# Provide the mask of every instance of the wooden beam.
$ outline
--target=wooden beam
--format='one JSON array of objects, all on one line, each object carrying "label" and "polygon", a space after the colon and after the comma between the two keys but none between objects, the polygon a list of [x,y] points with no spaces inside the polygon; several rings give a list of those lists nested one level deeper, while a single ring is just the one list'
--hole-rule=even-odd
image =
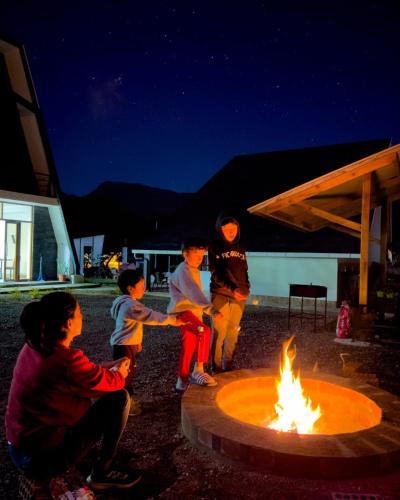
[{"label": "wooden beam", "polygon": [[358,223],[324,210],[318,208],[303,202],[299,202],[296,206],[300,206],[301,208],[314,215],[318,217],[322,218],[339,225],[346,227],[355,231],[361,232],[361,224]]},{"label": "wooden beam", "polygon": [[306,199],[320,194],[328,190],[352,180],[359,178],[376,170],[391,164],[397,160],[396,152],[385,152],[385,155],[381,155],[376,157],[372,156],[362,161],[343,167],[272,198],[249,208],[250,213],[262,213],[265,215],[281,210],[291,205],[296,204]]},{"label": "wooden beam", "polygon": [[398,151],[397,150],[396,157],[396,161],[397,159],[396,163],[398,175],[400,175],[400,152]]},{"label": "wooden beam", "polygon": [[359,239],[361,238],[361,233],[357,231],[354,231],[343,226],[338,226],[334,224],[329,224],[327,227],[350,235]]},{"label": "wooden beam", "polygon": [[310,232],[311,228],[310,227],[307,223],[302,222],[293,222],[291,217],[284,213],[280,213],[278,214],[274,214],[270,216],[265,216],[262,214],[259,215],[263,217],[274,221],[275,222],[279,222],[290,227],[290,228],[299,230],[305,232]]},{"label": "wooden beam", "polygon": [[359,295],[359,302],[360,306],[367,306],[368,302],[368,275],[369,253],[369,241],[370,221],[371,199],[371,172],[364,175],[363,179],[361,219],[361,233],[360,256],[360,272]]},{"label": "wooden beam", "polygon": [[396,186],[400,185],[400,176],[398,176],[390,179],[386,179],[382,181],[382,187],[387,188],[385,189],[392,187],[398,187]]},{"label": "wooden beam", "polygon": [[323,201],[325,206],[326,202],[328,202],[328,204],[331,200],[333,206],[348,203],[354,200],[354,195],[342,195],[327,193],[321,193],[321,194],[313,196],[311,200],[312,201]]},{"label": "wooden beam", "polygon": [[[347,219],[361,214],[361,196],[356,198],[346,204],[344,203],[340,208],[340,216]],[[371,195],[371,209],[380,206],[387,197],[383,190],[379,190]],[[318,223],[314,223],[311,230],[314,231],[321,229],[325,227],[329,227],[340,230],[338,225],[328,225],[321,219],[319,219]],[[303,224],[304,216],[304,212],[292,216],[291,223],[295,226]],[[397,190],[395,195],[389,196],[388,200],[395,201],[395,196],[400,200],[400,190]],[[268,218],[279,218],[276,213],[269,215],[259,213],[258,215]],[[335,206],[334,209],[339,211],[339,207]],[[312,201],[316,198],[312,198],[307,201]],[[283,212],[278,212],[284,214],[284,210]]]}]

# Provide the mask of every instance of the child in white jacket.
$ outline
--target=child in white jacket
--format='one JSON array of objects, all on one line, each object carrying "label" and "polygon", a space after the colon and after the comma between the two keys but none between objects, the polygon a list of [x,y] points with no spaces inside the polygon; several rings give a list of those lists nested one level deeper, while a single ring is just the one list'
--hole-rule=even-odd
[{"label": "child in white jacket", "polygon": [[118,281],[118,285],[123,294],[115,299],[111,308],[111,316],[116,322],[114,331],[111,335],[110,341],[114,360],[127,356],[130,360],[130,371],[125,380],[125,387],[131,397],[131,408],[130,415],[136,415],[141,412],[139,403],[133,397],[133,391],[132,384],[136,367],[136,354],[142,350],[143,328],[143,324],[150,325],[167,325],[180,326],[185,323],[181,320],[177,319],[176,315],[168,315],[153,310],[145,306],[139,301],[143,296],[145,292],[144,276],[140,270],[125,270],[119,276]]},{"label": "child in white jacket", "polygon": [[[203,313],[210,315],[216,320],[222,318],[222,314],[213,306],[203,293],[199,268],[202,262],[206,249],[206,243],[200,238],[189,238],[182,244],[182,252],[185,260],[176,269],[169,279],[170,302],[167,309],[167,313],[174,313],[185,322],[180,328],[181,332],[181,350],[179,362],[178,378],[175,389],[180,392],[185,391],[189,383],[200,385],[208,387],[217,385],[216,380],[204,371],[204,364],[208,363],[210,344],[210,328],[203,323]],[[195,354],[195,361],[193,370],[190,375],[190,365]]]}]

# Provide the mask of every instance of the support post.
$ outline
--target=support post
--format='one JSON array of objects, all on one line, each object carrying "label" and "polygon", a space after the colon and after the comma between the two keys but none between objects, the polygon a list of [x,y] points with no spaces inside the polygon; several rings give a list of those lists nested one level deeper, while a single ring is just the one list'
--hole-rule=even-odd
[{"label": "support post", "polygon": [[388,239],[389,219],[389,215],[390,203],[386,198],[381,207],[381,224],[380,247],[380,263],[382,267],[383,280],[386,282],[387,270],[387,253]]},{"label": "support post", "polygon": [[369,254],[369,243],[370,221],[371,199],[371,173],[368,173],[363,176],[362,195],[361,226],[360,264],[359,302],[359,306],[367,306],[368,302],[368,276]]}]

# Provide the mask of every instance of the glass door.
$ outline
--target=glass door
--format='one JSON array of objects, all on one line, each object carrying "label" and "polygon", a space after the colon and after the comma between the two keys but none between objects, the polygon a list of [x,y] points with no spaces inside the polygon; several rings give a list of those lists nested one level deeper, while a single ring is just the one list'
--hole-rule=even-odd
[{"label": "glass door", "polygon": [[29,222],[10,222],[6,221],[5,238],[5,260],[3,275],[5,280],[17,281],[20,280],[31,280],[31,259],[32,237],[32,224]]}]

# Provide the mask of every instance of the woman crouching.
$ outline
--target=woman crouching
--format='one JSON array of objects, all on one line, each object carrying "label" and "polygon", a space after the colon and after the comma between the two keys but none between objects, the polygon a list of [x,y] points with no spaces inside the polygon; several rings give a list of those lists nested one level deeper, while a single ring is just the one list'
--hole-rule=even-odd
[{"label": "woman crouching", "polygon": [[25,306],[20,318],[20,323],[25,335],[25,343],[18,356],[13,374],[5,420],[9,452],[15,465],[29,477],[43,479],[51,477],[64,471],[71,465],[79,463],[101,438],[101,446],[98,459],[86,481],[94,488],[129,488],[141,479],[137,472],[126,470],[116,470],[111,465],[127,421],[129,408],[129,395],[124,388],[124,382],[129,370],[129,359],[123,358],[101,366],[91,362],[80,350],[70,347],[73,339],[81,334],[83,315],[75,298],[70,293],[56,292],[43,296],[39,302],[31,302]]}]

